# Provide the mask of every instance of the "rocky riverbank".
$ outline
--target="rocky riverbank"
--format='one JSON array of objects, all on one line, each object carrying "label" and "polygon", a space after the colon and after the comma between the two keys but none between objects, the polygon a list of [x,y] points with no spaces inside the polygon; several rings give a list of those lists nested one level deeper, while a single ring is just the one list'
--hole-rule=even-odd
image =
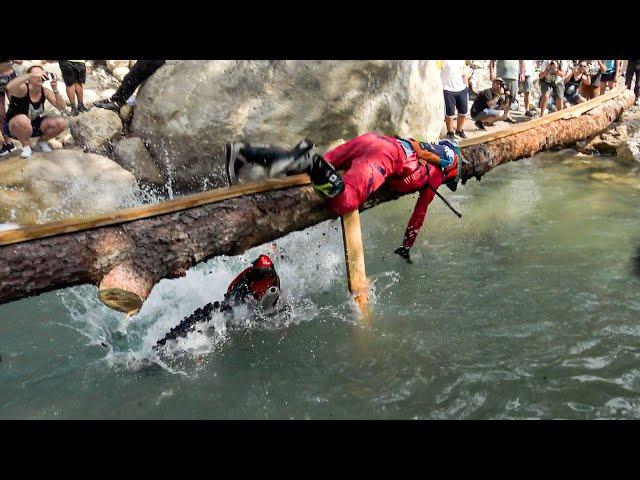
[{"label": "rocky riverbank", "polygon": [[596,137],[587,142],[579,142],[577,147],[580,152],[590,154],[615,155],[618,160],[624,162],[628,162],[636,164],[640,162],[640,107],[634,106],[623,113],[621,117],[610,125],[606,130]]}]

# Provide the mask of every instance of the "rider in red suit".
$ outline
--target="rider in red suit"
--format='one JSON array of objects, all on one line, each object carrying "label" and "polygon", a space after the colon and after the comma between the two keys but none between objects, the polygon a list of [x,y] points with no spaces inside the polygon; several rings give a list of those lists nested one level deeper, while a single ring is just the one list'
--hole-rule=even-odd
[{"label": "rider in red suit", "polygon": [[[454,191],[459,177],[461,162],[460,151],[455,141],[443,140],[435,144],[420,142],[410,139],[396,138],[376,133],[365,133],[325,153],[324,157],[312,153],[313,143],[306,139],[289,152],[277,147],[234,144],[228,146],[228,161],[234,172],[238,160],[255,165],[260,164],[266,165],[265,170],[269,176],[282,172],[289,173],[309,172],[315,190],[328,198],[328,204],[335,214],[340,215],[355,210],[386,181],[391,188],[401,193],[420,192],[419,197],[404,234],[402,245],[395,252],[410,262],[409,250],[413,245],[425,219],[427,210],[439,186],[444,182]],[[337,170],[347,170],[342,177]],[[280,165],[274,173],[273,165]]]}]

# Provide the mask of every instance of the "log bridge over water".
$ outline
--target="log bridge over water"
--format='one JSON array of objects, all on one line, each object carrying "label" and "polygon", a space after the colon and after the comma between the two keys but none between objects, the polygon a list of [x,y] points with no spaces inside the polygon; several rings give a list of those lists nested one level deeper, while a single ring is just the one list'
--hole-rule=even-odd
[{"label": "log bridge over water", "polygon": [[[188,269],[198,263],[219,255],[235,255],[264,243],[335,217],[312,188],[307,174],[277,179],[272,179],[204,192],[157,204],[117,211],[110,214],[64,220],[0,233],[0,304],[62,288],[89,283],[97,285],[99,298],[109,307],[126,312],[138,310],[157,282],[164,278],[176,278],[184,275]],[[568,146],[599,134],[634,103],[633,92],[618,88],[592,100],[549,115],[460,142],[463,155],[470,163],[463,167],[462,180],[481,176],[497,166],[553,147]],[[359,210],[364,210],[401,196],[383,186]]]}]

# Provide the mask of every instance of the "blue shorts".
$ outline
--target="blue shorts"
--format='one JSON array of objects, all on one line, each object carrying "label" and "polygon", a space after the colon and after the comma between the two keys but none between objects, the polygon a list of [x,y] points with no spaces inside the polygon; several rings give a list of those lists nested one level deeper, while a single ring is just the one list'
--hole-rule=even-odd
[{"label": "blue shorts", "polygon": [[455,116],[456,112],[460,115],[466,115],[468,111],[468,89],[466,88],[458,92],[452,92],[447,90],[443,90],[444,95],[445,107],[445,114],[450,117]]},{"label": "blue shorts", "polygon": [[[43,135],[40,128],[42,122],[47,116],[43,116],[35,119],[31,121],[31,125],[33,130],[31,136],[32,137],[38,137]],[[3,133],[8,136],[14,139],[18,139],[9,131],[9,121],[5,119],[3,126]]]}]

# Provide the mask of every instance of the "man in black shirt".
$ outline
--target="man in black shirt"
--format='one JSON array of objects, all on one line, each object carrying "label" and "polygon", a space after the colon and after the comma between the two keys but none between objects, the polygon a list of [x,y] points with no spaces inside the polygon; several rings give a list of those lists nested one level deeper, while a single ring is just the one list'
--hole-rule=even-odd
[{"label": "man in black shirt", "polygon": [[481,91],[476,98],[471,108],[471,115],[478,129],[485,130],[485,125],[490,125],[503,117],[504,113],[500,108],[506,105],[508,101],[505,94],[504,80],[499,77],[493,80],[491,88]]}]

